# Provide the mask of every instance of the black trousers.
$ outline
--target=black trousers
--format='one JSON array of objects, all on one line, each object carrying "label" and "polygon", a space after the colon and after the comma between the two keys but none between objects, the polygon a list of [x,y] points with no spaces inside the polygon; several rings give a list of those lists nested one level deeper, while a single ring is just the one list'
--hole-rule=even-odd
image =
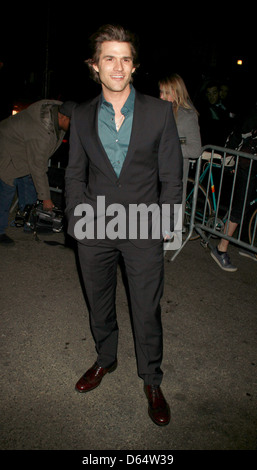
[{"label": "black trousers", "polygon": [[[232,207],[231,216],[230,218],[232,222],[240,224],[242,215],[244,201],[248,178],[248,168],[242,168],[239,166],[238,168],[234,193],[234,197]],[[245,218],[247,218],[247,215],[250,208],[250,202],[254,199],[256,192],[257,179],[256,174],[257,167],[254,164],[252,170],[250,177],[247,198],[245,210]]]},{"label": "black trousers", "polygon": [[97,361],[101,367],[109,367],[117,358],[118,336],[118,327],[116,313],[116,300],[117,269],[120,253],[123,257],[129,289],[138,371],[138,375],[144,380],[145,384],[160,385],[163,374],[161,368],[163,349],[163,343],[160,302],[163,292],[164,277],[163,244],[157,243],[148,248],[138,248],[129,241],[125,240],[105,240],[92,247],[78,243],[78,252],[82,275],[89,304],[90,322],[98,356]]}]

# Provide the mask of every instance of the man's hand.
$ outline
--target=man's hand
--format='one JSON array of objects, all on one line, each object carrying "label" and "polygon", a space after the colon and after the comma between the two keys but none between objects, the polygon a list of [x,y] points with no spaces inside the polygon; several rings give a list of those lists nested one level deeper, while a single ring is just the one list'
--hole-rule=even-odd
[{"label": "man's hand", "polygon": [[47,200],[43,200],[43,210],[48,211],[52,211],[54,207],[54,205],[51,199]]}]

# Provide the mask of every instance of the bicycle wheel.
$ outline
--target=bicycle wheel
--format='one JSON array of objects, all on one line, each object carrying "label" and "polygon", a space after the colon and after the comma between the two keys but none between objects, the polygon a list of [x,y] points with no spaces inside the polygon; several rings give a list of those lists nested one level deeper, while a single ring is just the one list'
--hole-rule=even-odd
[{"label": "bicycle wheel", "polygon": [[[196,206],[195,217],[195,222],[200,224],[207,221],[211,215],[212,211],[212,208],[210,199],[207,195],[205,188],[199,184]],[[191,178],[188,178],[187,183],[187,192],[185,212],[184,221],[184,226],[187,233],[190,228],[190,224],[192,209],[194,190],[195,184],[195,180]],[[201,236],[194,230],[189,240],[195,240]],[[206,206],[205,221],[203,220],[204,214],[205,202],[206,200]]]},{"label": "bicycle wheel", "polygon": [[[250,218],[248,229],[249,243],[252,244],[253,242],[253,246],[256,247],[257,245],[257,207],[253,212]],[[257,257],[256,253],[254,253],[256,258],[257,258]],[[254,240],[253,238],[254,235]]]}]

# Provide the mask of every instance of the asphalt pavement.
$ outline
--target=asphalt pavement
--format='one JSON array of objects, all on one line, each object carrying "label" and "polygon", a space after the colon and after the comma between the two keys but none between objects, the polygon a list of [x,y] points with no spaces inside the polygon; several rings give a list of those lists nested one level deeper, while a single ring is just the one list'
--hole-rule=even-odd
[{"label": "asphalt pavement", "polygon": [[257,450],[257,263],[239,255],[237,247],[231,246],[229,250],[233,263],[240,269],[234,273],[223,272],[212,259],[208,248],[203,248],[198,240],[187,244],[172,263],[168,252],[165,258],[165,290],[162,302],[162,312],[164,335],[164,349],[162,390],[171,407],[171,423],[165,427],[158,427],[149,419],[142,381],[138,376],[126,293],[120,270],[118,274],[117,309],[119,328],[118,367],[115,372],[106,375],[98,388],[87,394],[78,394],[74,388],[76,381],[94,363],[96,356],[90,330],[87,311],[73,247],[65,244],[64,234],[39,235],[38,241],[30,234],[24,233],[22,228],[10,227],[7,233],[16,241],[14,246],[0,247],[1,293],[1,359],[2,365],[0,450],[82,450],[86,451],[131,450],[157,451],[168,450]]}]

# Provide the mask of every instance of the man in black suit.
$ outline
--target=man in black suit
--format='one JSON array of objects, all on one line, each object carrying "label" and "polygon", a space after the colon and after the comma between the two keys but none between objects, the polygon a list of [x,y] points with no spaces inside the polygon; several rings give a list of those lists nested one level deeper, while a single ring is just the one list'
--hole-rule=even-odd
[{"label": "man in black suit", "polygon": [[[95,79],[102,85],[102,92],[100,96],[76,108],[71,121],[69,162],[66,173],[66,210],[68,222],[68,233],[77,239],[80,264],[88,300],[91,326],[97,353],[97,360],[75,385],[78,392],[87,392],[98,386],[105,374],[116,369],[118,333],[115,305],[115,294],[118,257],[123,255],[130,292],[138,371],[139,376],[144,380],[144,388],[148,401],[148,412],[154,423],[161,426],[169,423],[170,411],[160,387],[163,374],[161,369],[162,353],[162,329],[160,303],[164,284],[163,240],[174,228],[174,204],[181,204],[182,192],[182,156],[171,104],[136,92],[132,84],[132,75],[137,65],[136,47],[133,35],[119,26],[105,25],[92,38],[93,58],[87,61]],[[160,234],[154,227],[159,207],[170,208],[167,226],[167,216]],[[147,208],[143,218],[143,237],[136,223],[137,218],[132,215],[134,207]],[[148,216],[153,206],[153,224]],[[117,212],[122,218],[110,218]],[[114,231],[115,223],[118,230]]]}]

